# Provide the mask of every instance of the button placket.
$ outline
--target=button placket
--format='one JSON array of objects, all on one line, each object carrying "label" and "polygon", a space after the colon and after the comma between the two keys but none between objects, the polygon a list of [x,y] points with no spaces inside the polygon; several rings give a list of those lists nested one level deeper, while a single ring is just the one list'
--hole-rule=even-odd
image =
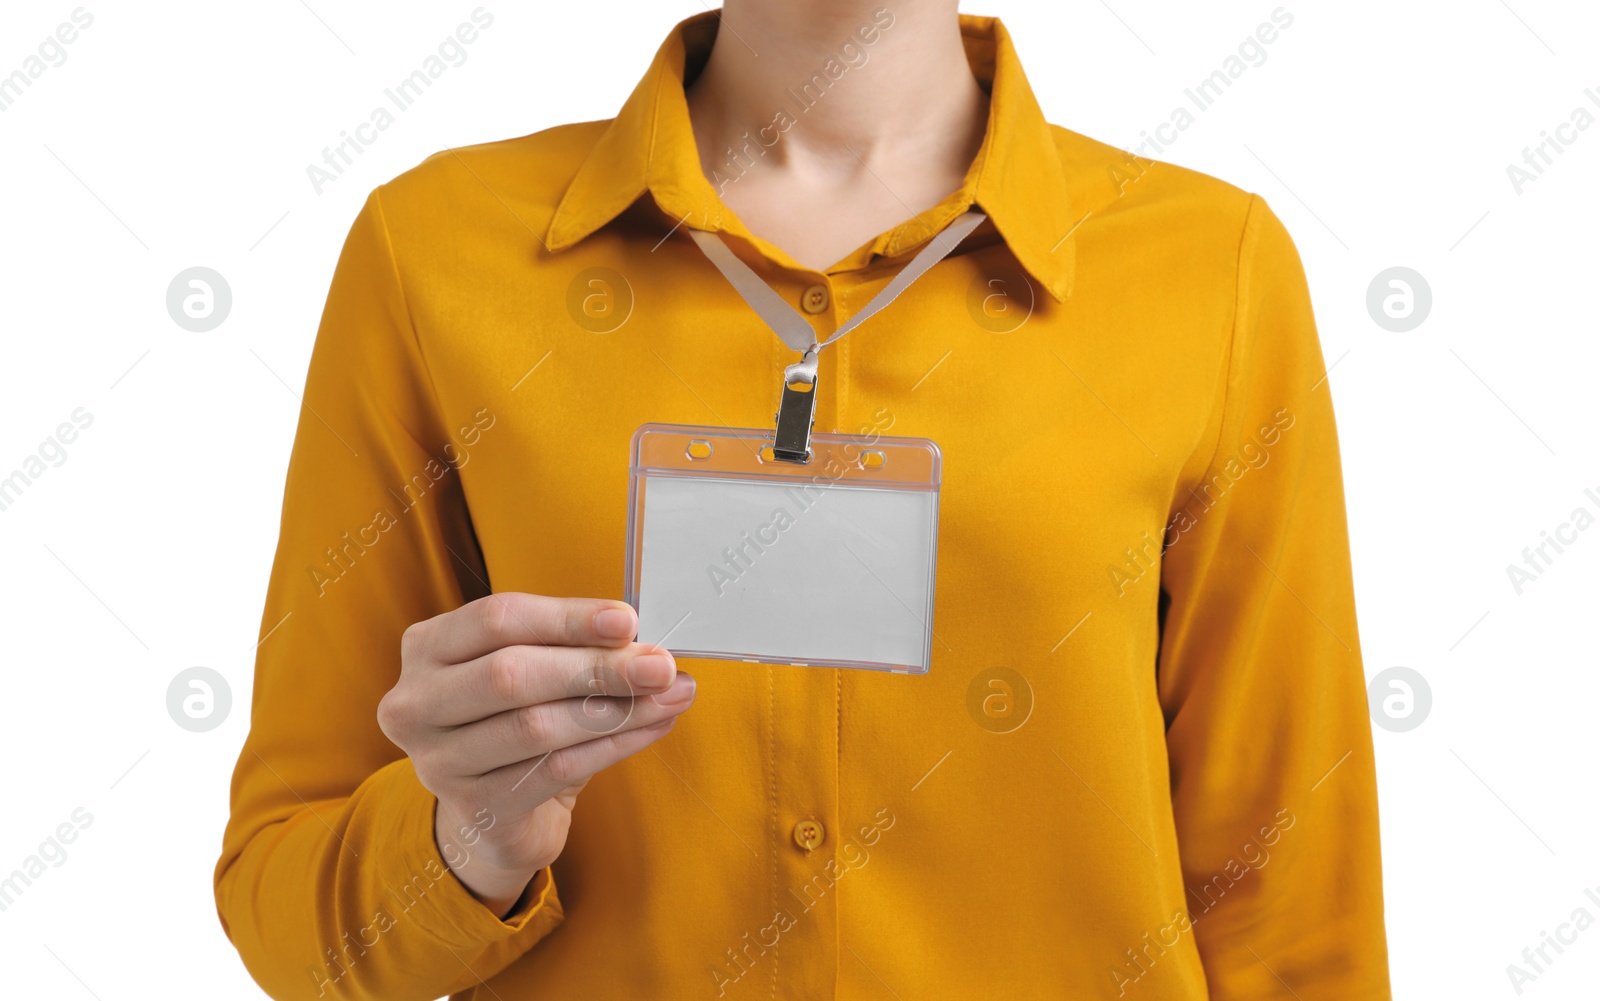
[{"label": "button placket", "polygon": [[[837,946],[839,894],[835,889],[836,872],[832,871],[828,826],[838,827],[838,715],[835,671],[811,668],[774,667],[773,725],[774,785],[778,842],[772,864],[777,882],[777,905],[793,922],[774,951],[780,979],[792,997],[831,997],[839,959]],[[823,371],[819,380],[826,386],[831,375]]]}]

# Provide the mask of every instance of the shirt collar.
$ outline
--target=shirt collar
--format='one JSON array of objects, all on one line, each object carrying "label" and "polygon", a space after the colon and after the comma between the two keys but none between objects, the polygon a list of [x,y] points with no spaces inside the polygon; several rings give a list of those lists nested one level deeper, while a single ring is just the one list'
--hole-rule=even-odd
[{"label": "shirt collar", "polygon": [[[878,237],[865,250],[891,257],[911,251],[958,215],[975,206],[986,213],[1018,261],[1059,302],[1070,292],[1074,258],[1072,193],[1053,134],[1031,90],[1006,30],[997,18],[960,15],[963,40],[975,76],[991,95],[986,135],[961,189],[925,212]],[[608,223],[648,192],[666,214],[696,228],[723,231],[751,242],[781,265],[805,271],[781,251],[751,234],[723,204],[702,171],[684,93],[686,68],[703,66],[718,29],[715,10],[686,19],[673,29],[617,117],[609,123],[566,191],[552,218],[546,242],[553,252],[570,247]]]}]

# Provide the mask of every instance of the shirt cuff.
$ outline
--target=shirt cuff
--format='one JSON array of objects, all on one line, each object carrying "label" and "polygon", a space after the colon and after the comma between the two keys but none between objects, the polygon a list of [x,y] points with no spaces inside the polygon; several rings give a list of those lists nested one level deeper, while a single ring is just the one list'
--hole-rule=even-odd
[{"label": "shirt cuff", "polygon": [[387,829],[370,849],[381,856],[372,862],[397,922],[412,921],[427,934],[455,950],[477,950],[525,938],[527,948],[559,925],[564,917],[550,866],[540,870],[511,914],[502,920],[469,892],[444,862],[434,839],[436,797],[419,782],[409,759],[402,757],[381,769],[370,779],[387,815]]}]

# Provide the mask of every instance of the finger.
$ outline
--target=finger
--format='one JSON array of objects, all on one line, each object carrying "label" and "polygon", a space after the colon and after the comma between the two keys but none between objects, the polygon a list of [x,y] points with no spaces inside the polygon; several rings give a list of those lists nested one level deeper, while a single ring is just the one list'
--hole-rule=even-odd
[{"label": "finger", "polygon": [[596,696],[559,700],[514,709],[451,731],[433,753],[432,767],[447,775],[474,779],[503,767],[603,737],[650,726],[681,714],[692,705],[695,693],[695,679],[681,671],[669,689],[657,695],[619,698]]},{"label": "finger", "polygon": [[619,649],[566,647],[509,646],[466,663],[426,672],[415,680],[430,723],[437,727],[453,727],[476,722],[510,710],[564,699],[597,696],[623,697],[654,694],[668,688],[677,672],[672,656],[656,647],[635,643]]},{"label": "finger", "polygon": [[497,769],[482,778],[486,793],[502,803],[507,813],[513,815],[530,811],[559,791],[577,783],[586,781],[601,770],[641,751],[670,732],[679,717],[675,715],[650,726],[620,731]]},{"label": "finger", "polygon": [[616,647],[627,644],[637,632],[637,616],[627,603],[603,599],[552,597],[515,592],[503,592],[486,596],[417,626],[425,655],[436,663],[451,664],[464,662],[503,647],[515,645]]}]

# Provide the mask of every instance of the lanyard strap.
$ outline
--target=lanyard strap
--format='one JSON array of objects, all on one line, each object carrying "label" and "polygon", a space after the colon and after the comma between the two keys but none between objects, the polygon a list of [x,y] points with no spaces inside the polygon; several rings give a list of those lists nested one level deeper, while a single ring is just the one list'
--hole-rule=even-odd
[{"label": "lanyard strap", "polygon": [[918,278],[946,256],[987,217],[983,212],[969,211],[957,218],[932,238],[894,278],[863,307],[826,339],[818,342],[809,321],[770,287],[713,232],[690,229],[691,237],[747,303],[787,346],[804,354],[802,360],[786,368],[785,381],[814,385],[817,371],[817,356],[821,349],[843,337],[893,301]]},{"label": "lanyard strap", "polygon": [[758,316],[792,349],[803,353],[802,360],[785,368],[772,451],[776,460],[803,464],[811,461],[810,432],[814,421],[818,352],[847,334],[894,300],[918,278],[946,256],[986,218],[982,212],[967,211],[934,236],[888,284],[846,322],[819,343],[806,317],[780,297],[713,232],[690,229],[691,237]]}]

